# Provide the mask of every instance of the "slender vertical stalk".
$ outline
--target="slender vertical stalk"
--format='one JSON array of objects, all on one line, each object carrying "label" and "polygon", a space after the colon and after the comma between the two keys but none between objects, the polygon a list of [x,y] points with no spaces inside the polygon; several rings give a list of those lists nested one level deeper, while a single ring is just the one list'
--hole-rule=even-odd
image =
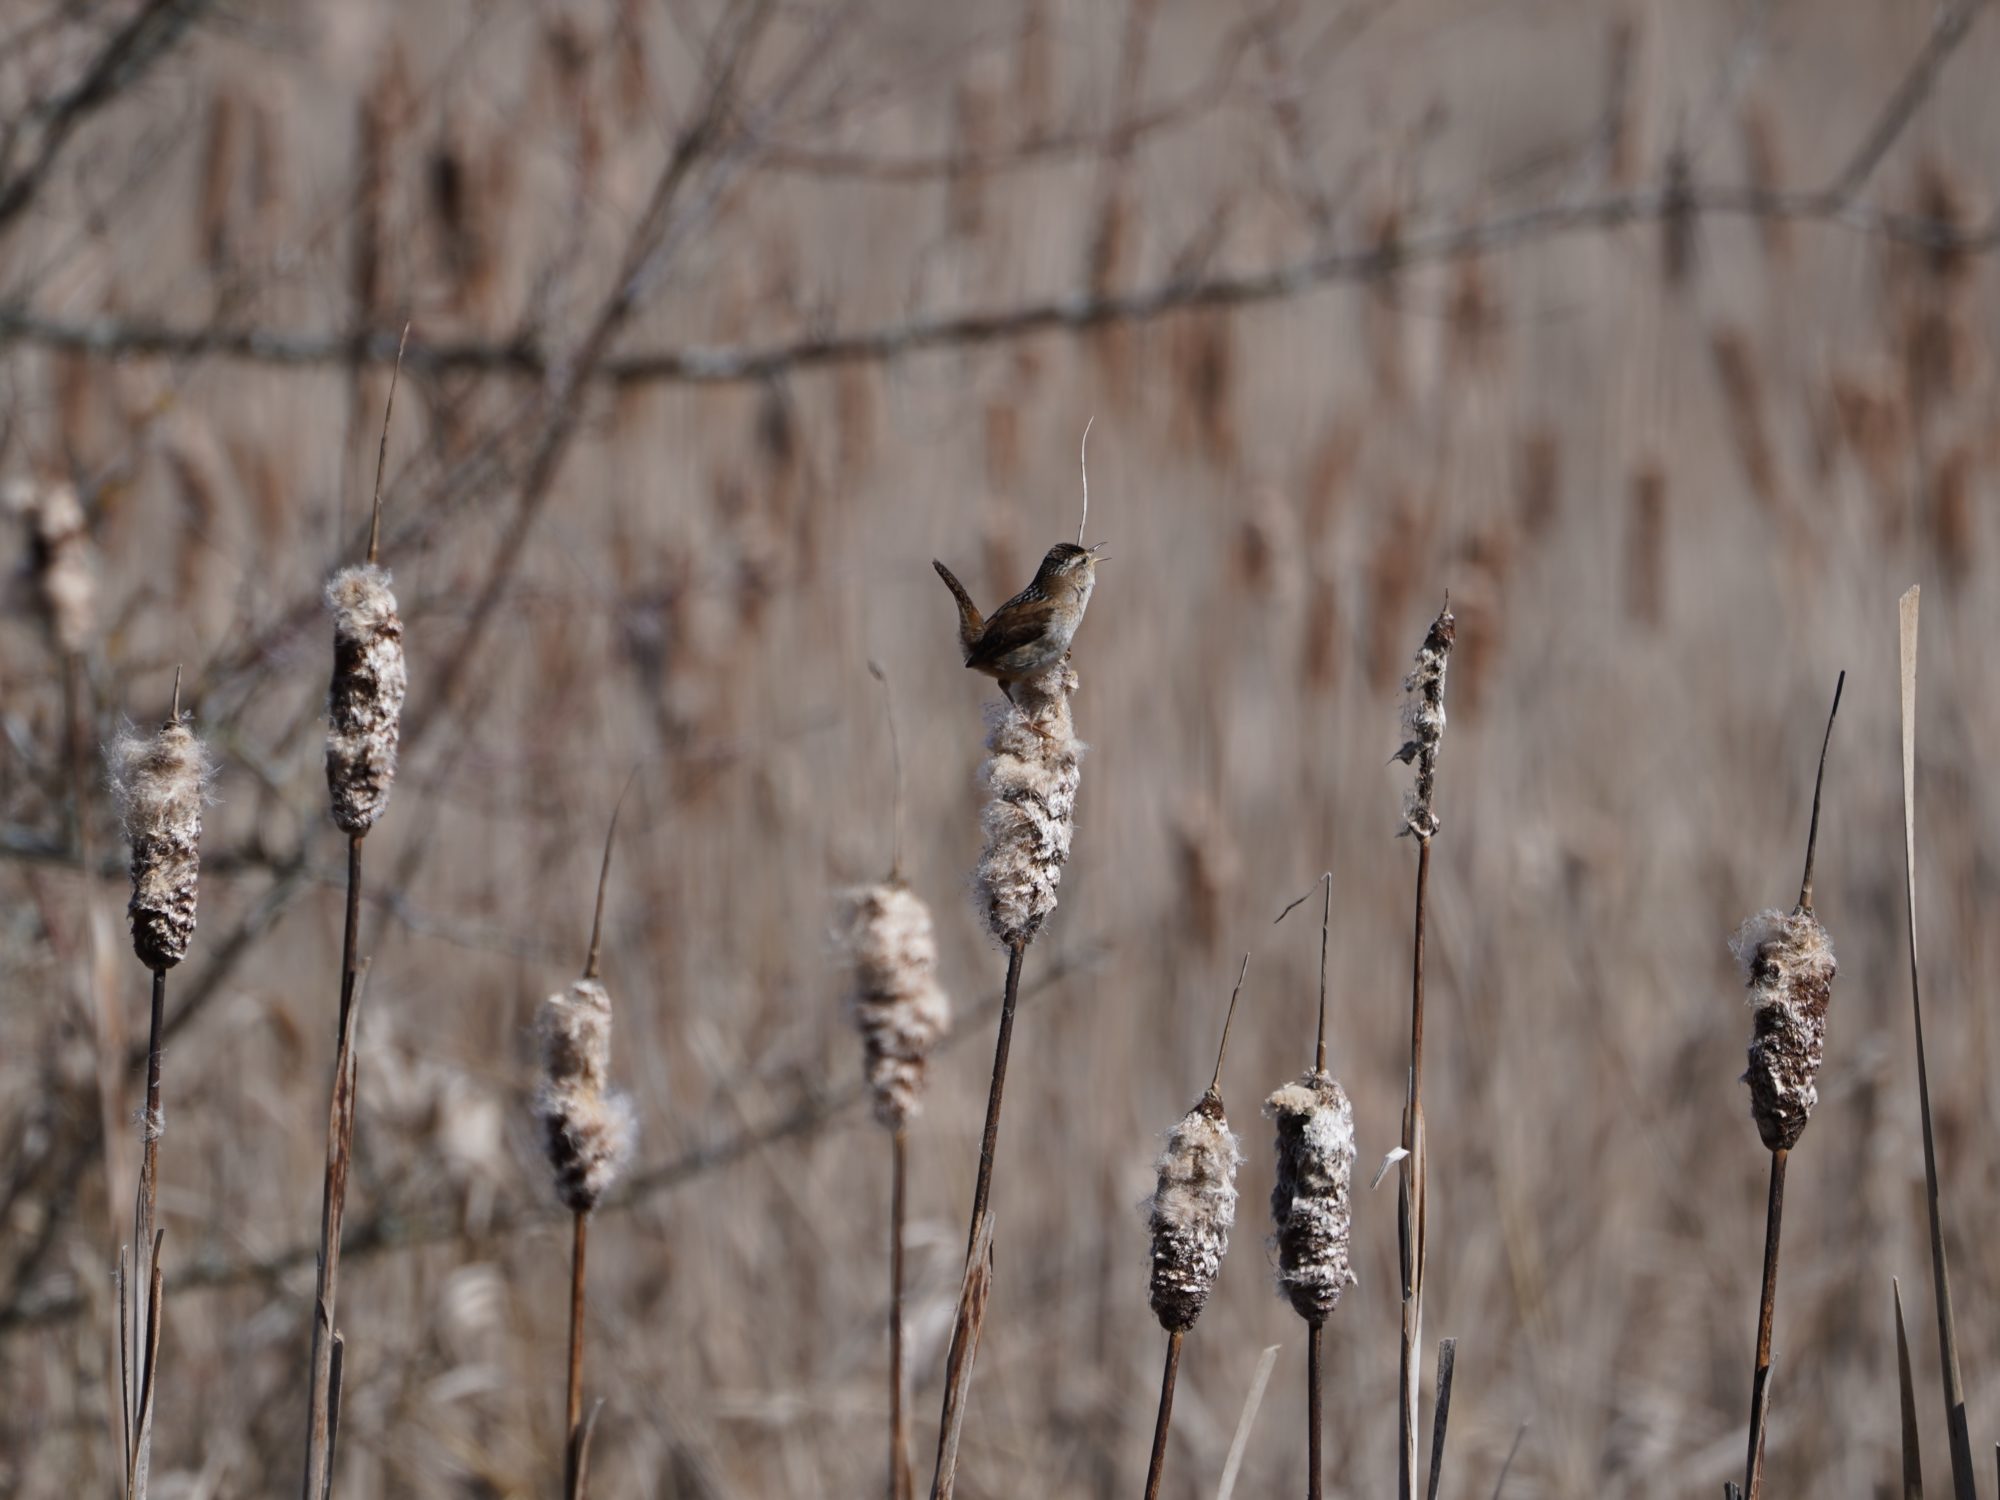
[{"label": "slender vertical stalk", "polygon": [[903,1328],[904,1241],[906,1219],[907,1131],[899,1128],[892,1133],[892,1164],[889,1334],[890,1344],[890,1421],[889,1500],[909,1500],[913,1486],[908,1447],[907,1418],[904,1401]]},{"label": "slender vertical stalk", "polygon": [[161,1085],[166,968],[152,969],[146,1092],[142,1128],[142,1161],[134,1209],[134,1266],[130,1284],[134,1301],[129,1333],[135,1341],[131,1359],[131,1430],[128,1436],[127,1494],[133,1500],[144,1500],[148,1486],[158,1338],[160,1282],[158,1260],[157,1200],[158,1144],[161,1128]]},{"label": "slender vertical stalk", "polygon": [[1915,767],[1916,689],[1920,592],[1914,585],[1899,600],[1902,757],[1905,830],[1907,934],[1932,1263],[1939,1338],[1939,1354],[1945,1401],[1955,1500],[1977,1500],[1962,1379],[1959,1365],[1943,1229],[1921,1010],[1916,924],[1914,773]]},{"label": "slender vertical stalk", "polygon": [[1425,1263],[1425,1185],[1424,1136],[1421,1088],[1424,1032],[1424,963],[1426,906],[1431,854],[1431,837],[1420,834],[1414,915],[1410,1055],[1402,1141],[1403,1152],[1400,1212],[1403,1267],[1403,1294],[1399,1408],[1402,1438],[1399,1459],[1399,1496],[1411,1500],[1417,1480],[1422,1291]]},{"label": "slender vertical stalk", "polygon": [[1308,1500],[1321,1500],[1323,1479],[1323,1386],[1322,1371],[1324,1323],[1315,1322],[1309,1325],[1308,1354],[1308,1417],[1309,1441]]},{"label": "slender vertical stalk", "polygon": [[989,1202],[1011,1039],[1017,1007],[1020,979],[1027,939],[1023,937],[1008,943],[1008,963],[1001,1014],[999,1020],[988,1100],[981,1140],[980,1156],[968,1234],[968,1256],[976,1242]]},{"label": "slender vertical stalk", "polygon": [[1158,1500],[1163,1470],[1184,1330],[1170,1330],[1145,1492],[1145,1500]]},{"label": "slender vertical stalk", "polygon": [[1765,1429],[1769,1405],[1769,1382],[1785,1176],[1789,1150],[1772,1151],[1763,1270],[1749,1428],[1745,1489],[1746,1500],[1758,1500],[1762,1488]]},{"label": "slender vertical stalk", "polygon": [[363,871],[362,850],[364,834],[350,835],[336,1058],[329,1121],[326,1169],[323,1186],[322,1224],[313,1325],[306,1457],[301,1500],[323,1500],[331,1487],[332,1347],[335,1325],[345,1192],[350,1165],[355,1102],[354,1009],[359,964],[358,937]]},{"label": "slender vertical stalk", "polygon": [[578,1493],[580,1447],[582,1434],[582,1384],[588,1213],[576,1210],[573,1214],[573,1231],[565,1431],[565,1500],[576,1500]]}]

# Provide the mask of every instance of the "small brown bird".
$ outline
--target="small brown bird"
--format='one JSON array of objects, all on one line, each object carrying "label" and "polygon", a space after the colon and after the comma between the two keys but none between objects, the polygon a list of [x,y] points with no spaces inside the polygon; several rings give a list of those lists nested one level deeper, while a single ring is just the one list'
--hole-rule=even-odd
[{"label": "small brown bird", "polygon": [[1062,543],[1050,548],[1030,585],[985,618],[960,582],[940,560],[933,565],[955,598],[959,617],[959,634],[966,666],[995,678],[1011,698],[1011,683],[1038,675],[1066,655],[1092,594],[1101,547]]}]

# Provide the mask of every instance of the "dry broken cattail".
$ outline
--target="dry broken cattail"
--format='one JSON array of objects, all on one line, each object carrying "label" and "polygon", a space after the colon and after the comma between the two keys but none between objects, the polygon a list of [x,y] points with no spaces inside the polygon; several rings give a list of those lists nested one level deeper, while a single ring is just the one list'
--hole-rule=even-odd
[{"label": "dry broken cattail", "polygon": [[1309,1324],[1322,1324],[1337,1305],[1343,1290],[1355,1280],[1350,1267],[1351,1173],[1356,1150],[1351,1106],[1341,1086],[1325,1071],[1316,1070],[1274,1092],[1266,1101],[1265,1114],[1277,1124],[1277,1177],[1272,1196],[1280,1291]]},{"label": "dry broken cattail", "polygon": [[866,1073],[878,1122],[893,1130],[902,1130],[919,1112],[929,1054],[949,1025],[949,1001],[936,979],[937,953],[931,915],[925,903],[897,879],[856,890],[849,896],[844,927],[853,967],[852,1014],[864,1044]]},{"label": "dry broken cattail", "polygon": [[1242,1159],[1236,1138],[1229,1129],[1220,1094],[1212,1087],[1170,1132],[1158,1164],[1158,1183],[1150,1204],[1151,1258],[1150,1306],[1167,1332],[1185,1332],[1195,1324],[1210,1294],[1227,1250],[1237,1197],[1235,1174]]},{"label": "dry broken cattail", "polygon": [[407,683],[401,623],[387,570],[370,562],[339,570],[328,583],[325,596],[335,622],[335,664],[329,692],[326,767],[334,821],[351,836],[365,835],[387,805],[395,773],[401,714]]},{"label": "dry broken cattail", "polygon": [[1406,796],[1404,813],[1405,831],[1427,841],[1441,827],[1434,811],[1436,764],[1446,723],[1443,696],[1448,659],[1455,637],[1455,618],[1447,602],[1430,627],[1404,685],[1407,694],[1402,722],[1407,739],[1394,758],[1416,766],[1416,780]]},{"label": "dry broken cattail", "polygon": [[1080,684],[1065,658],[1038,677],[1010,682],[1011,699],[988,706],[988,758],[982,774],[991,796],[982,816],[985,843],[976,873],[977,900],[988,929],[1004,944],[1029,940],[1057,905],[1057,888],[1070,852],[1083,746],[1075,737],[1070,698]]},{"label": "dry broken cattail", "polygon": [[73,487],[63,482],[41,486],[23,482],[8,489],[5,507],[19,513],[28,527],[31,565],[42,611],[58,650],[69,656],[86,650],[96,630],[96,582],[93,555],[85,514]]},{"label": "dry broken cattail", "polygon": [[595,978],[580,978],[542,1002],[538,1022],[543,1048],[544,1077],[535,1103],[560,1198],[575,1213],[591,1212],[621,1172],[633,1149],[637,1125],[630,1101],[609,1086],[611,1005],[605,986]]},{"label": "dry broken cattail", "polygon": [[1822,1062],[1826,1015],[1836,963],[1827,933],[1808,908],[1787,914],[1771,909],[1748,918],[1730,944],[1745,971],[1752,997],[1754,1028],[1745,1078],[1751,1090],[1752,1112],[1766,1148],[1787,1151],[1799,1140],[1817,1100],[1816,1079]]},{"label": "dry broken cattail", "polygon": [[145,966],[159,973],[183,960],[196,925],[201,813],[212,771],[208,752],[177,711],[153,736],[126,729],[110,748],[112,786],[131,846],[132,895],[128,906],[135,952]]}]

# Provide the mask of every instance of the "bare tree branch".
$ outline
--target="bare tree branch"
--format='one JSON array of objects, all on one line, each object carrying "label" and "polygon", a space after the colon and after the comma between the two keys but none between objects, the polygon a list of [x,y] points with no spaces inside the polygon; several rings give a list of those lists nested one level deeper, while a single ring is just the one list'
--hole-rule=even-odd
[{"label": "bare tree branch", "polygon": [[54,166],[75,130],[171,49],[209,0],[148,0],[131,19],[111,36],[70,90],[30,112],[43,117],[33,159],[0,182],[0,225],[6,225],[26,208]]}]

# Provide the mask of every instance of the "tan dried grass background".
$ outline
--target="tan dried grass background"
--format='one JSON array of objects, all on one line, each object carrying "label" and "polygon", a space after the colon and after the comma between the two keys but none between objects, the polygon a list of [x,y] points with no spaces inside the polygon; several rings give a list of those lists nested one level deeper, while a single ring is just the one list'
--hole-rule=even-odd
[{"label": "tan dried grass background", "polygon": [[[1328,1327],[1328,1476],[1338,1494],[1393,1483],[1397,1336],[1394,1179],[1370,1194],[1402,1089],[1412,851],[1398,841],[1397,681],[1447,586],[1459,620],[1431,899],[1429,1331],[1460,1340],[1447,1487],[1483,1495],[1525,1421],[1509,1494],[1712,1494],[1736,1470],[1747,1392],[1766,1158],[1738,1082],[1748,1025],[1725,939],[1797,880],[1819,724],[1837,668],[1853,674],[1830,766],[1817,907],[1837,936],[1842,973],[1819,1108],[1792,1174],[1768,1480],[1774,1494],[1884,1492],[1897,1471],[1890,1275],[1927,1285],[1913,1064],[1901,969],[1892,600],[1921,581],[1929,607],[1919,837],[1941,1160],[1975,1448],[1998,1431],[1999,740],[1989,259],[1927,257],[1858,227],[1703,215],[1544,238],[1480,259],[1076,335],[1060,331],[776,380],[599,388],[460,711],[407,759],[370,842],[360,1111],[341,1314],[347,1338],[342,1497],[550,1493],[560,1442],[567,1217],[552,1200],[529,1114],[536,999],[576,972],[601,833],[621,781],[642,762],[613,883],[603,965],[619,997],[615,1070],[640,1112],[639,1197],[606,1207],[591,1252],[591,1389],[608,1397],[591,1460],[598,1496],[857,1496],[880,1487],[887,1159],[860,1092],[830,927],[833,893],[886,869],[889,749],[866,659],[897,686],[912,885],[931,902],[963,1041],[940,1053],[912,1150],[910,1360],[926,1452],[975,1156],[1001,964],[967,894],[988,687],[958,667],[944,557],[989,606],[1076,520],[1076,439],[1093,413],[1091,536],[1110,545],[1079,637],[1078,730],[1090,746],[1061,906],[1030,953],[995,1198],[997,1276],[961,1468],[962,1494],[1112,1495],[1137,1487],[1154,1411],[1143,1215],[1159,1135],[1199,1088],[1238,953],[1255,950],[1224,1089],[1254,1099],[1308,1060],[1315,954],[1270,918],[1324,867],[1334,870],[1332,1061],[1356,1105],[1358,1281]],[[1663,182],[1677,139],[1697,185],[1821,185],[1853,150],[1923,44],[1927,18],[1882,2],[1300,4],[1236,59],[1216,102],[1109,151],[1078,151],[998,175],[862,181],[781,168],[766,146],[726,188],[624,334],[621,350],[777,341],[953,310],[1255,268],[1407,232]],[[206,997],[172,1044],[162,1200],[169,1289],[154,1491],[162,1497],[285,1493],[297,1480],[344,852],[322,806],[326,573],[353,559],[388,372],[201,359],[116,360],[19,335],[0,348],[6,474],[74,475],[87,495],[108,630],[89,658],[98,738],[162,712],[174,664],[223,764],[206,823],[202,928],[176,993]],[[361,326],[413,349],[522,331],[567,350],[600,297],[697,78],[708,6],[254,3],[209,14],[121,98],[86,121],[27,213],[0,233],[0,310],[334,335]],[[30,1498],[104,1491],[117,1463],[110,1271],[137,1154],[102,1061],[143,1035],[143,981],[114,942],[97,969],[68,843],[61,677],[25,580],[0,621],[0,1490]],[[900,1],[844,14],[809,85],[768,132],[795,147],[1003,153],[1038,129],[1093,131],[1201,89],[1228,53],[1226,8],[1163,4],[1135,71],[1124,9],[1047,1],[959,13]],[[405,610],[412,715],[421,720],[514,504],[518,449],[466,468],[489,436],[518,429],[534,385],[513,375],[438,373],[413,357],[398,396],[385,556]],[[1211,1494],[1259,1351],[1302,1366],[1303,1330],[1272,1288],[1263,1224],[1246,1215],[1182,1372],[1168,1491]],[[1975,227],[1991,210],[2000,32],[1977,27],[1860,196]],[[1302,1382],[1272,1381],[1241,1477],[1244,1494],[1298,1490],[1304,1466]],[[6,96],[86,50],[68,26],[20,45]],[[1921,1416],[1939,1438],[1933,1324],[1913,1310]],[[1238,1182],[1246,1205],[1266,1201],[1272,1158],[1260,1127]],[[239,964],[203,989],[225,936],[262,911]],[[114,864],[90,899],[114,925]]]}]

